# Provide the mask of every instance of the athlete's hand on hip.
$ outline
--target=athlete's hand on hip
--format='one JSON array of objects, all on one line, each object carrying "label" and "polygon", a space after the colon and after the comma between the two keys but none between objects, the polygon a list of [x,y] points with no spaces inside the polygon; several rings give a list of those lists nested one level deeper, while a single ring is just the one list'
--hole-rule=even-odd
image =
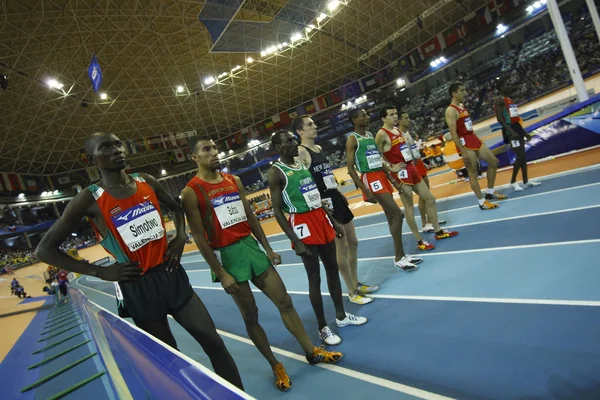
[{"label": "athlete's hand on hip", "polygon": [[107,267],[99,267],[98,278],[107,281],[132,281],[136,279],[141,276],[142,270],[137,262],[126,262],[120,263],[113,264]]},{"label": "athlete's hand on hip", "polygon": [[267,256],[273,265],[278,265],[282,263],[282,260],[280,255],[271,250],[272,251],[267,252]]},{"label": "athlete's hand on hip", "polygon": [[181,239],[176,237],[168,244],[168,248],[165,255],[166,267],[169,272],[171,272],[176,269],[179,265],[183,251],[184,247],[186,243],[185,239]]},{"label": "athlete's hand on hip", "polygon": [[336,232],[336,236],[339,240],[340,239],[344,238],[345,234],[345,232],[343,228],[337,223],[334,223],[334,228]]},{"label": "athlete's hand on hip", "polygon": [[226,293],[231,294],[232,294],[236,293],[239,289],[239,287],[232,276],[228,273],[224,272],[220,278],[219,276],[219,280],[221,281],[222,286],[226,292]]},{"label": "athlete's hand on hip", "polygon": [[296,242],[298,243],[294,243],[295,251],[297,255],[301,257],[306,256],[304,257],[309,257],[312,255],[310,249],[301,241]]}]

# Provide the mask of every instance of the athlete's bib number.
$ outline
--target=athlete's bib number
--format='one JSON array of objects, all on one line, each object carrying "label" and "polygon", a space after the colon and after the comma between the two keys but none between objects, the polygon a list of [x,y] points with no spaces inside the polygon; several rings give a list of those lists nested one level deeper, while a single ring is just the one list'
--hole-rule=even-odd
[{"label": "athlete's bib number", "polygon": [[223,229],[227,228],[242,222],[247,221],[247,217],[239,193],[234,192],[211,199],[211,203],[221,227]]},{"label": "athlete's bib number", "polygon": [[521,146],[521,144],[519,140],[512,140],[511,143],[512,148],[517,148]]},{"label": "athlete's bib number", "polygon": [[370,183],[371,188],[374,193],[379,191],[383,189],[383,184],[382,186],[381,181],[378,180]]},{"label": "athlete's bib number", "polygon": [[322,204],[320,194],[314,181],[311,181],[310,183],[300,186],[301,193],[303,194],[306,203],[309,209],[315,209],[320,208]]},{"label": "athlete's bib number", "polygon": [[333,174],[331,170],[327,170],[322,173],[324,183],[327,189],[336,189],[337,187],[337,183]]},{"label": "athlete's bib number", "polygon": [[147,201],[136,205],[111,217],[112,221],[123,240],[131,252],[135,252],[150,242],[163,238],[165,233],[160,214],[150,201]]},{"label": "athlete's bib number", "polygon": [[408,171],[405,169],[403,169],[399,171],[398,174],[397,174],[400,179],[407,179],[408,177]]},{"label": "athlete's bib number", "polygon": [[460,139],[461,146],[462,144],[463,146],[466,145],[466,142],[464,138],[462,136]]},{"label": "athlete's bib number", "polygon": [[299,239],[303,239],[311,236],[311,233],[306,223],[302,224],[301,224],[293,226],[293,228],[295,232]]},{"label": "athlete's bib number", "polygon": [[473,131],[473,126],[472,122],[470,118],[466,118],[464,121],[465,127],[467,131]]},{"label": "athlete's bib number", "polygon": [[381,155],[378,150],[367,150],[366,153],[368,168],[372,170],[374,169],[378,169],[382,168],[382,159]]},{"label": "athlete's bib number", "polygon": [[420,152],[416,143],[412,143],[414,144],[411,144],[411,151],[414,159],[420,159],[421,157]]},{"label": "athlete's bib number", "polygon": [[401,145],[400,143],[400,150],[403,157],[406,162],[408,162],[412,160],[413,159],[412,152],[410,148],[406,143],[402,143]]},{"label": "athlete's bib number", "polygon": [[331,198],[323,198],[323,202],[326,203],[327,208],[333,211],[334,209],[333,203]]},{"label": "athlete's bib number", "polygon": [[515,118],[519,117],[519,113],[518,108],[516,104],[511,104],[509,107],[509,113],[511,118]]},{"label": "athlete's bib number", "polygon": [[114,283],[116,299],[121,301],[124,300],[122,292],[118,283],[119,282],[112,282]]}]

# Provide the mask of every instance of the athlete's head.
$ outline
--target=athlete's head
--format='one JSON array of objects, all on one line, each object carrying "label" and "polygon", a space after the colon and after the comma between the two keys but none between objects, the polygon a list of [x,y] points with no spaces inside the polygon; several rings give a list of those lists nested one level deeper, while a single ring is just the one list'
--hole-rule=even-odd
[{"label": "athlete's head", "polygon": [[280,155],[290,157],[294,157],[298,156],[298,143],[294,134],[287,130],[278,130],[272,135],[271,140],[271,145],[272,149],[276,150]]},{"label": "athlete's head", "polygon": [[401,110],[399,114],[398,123],[399,128],[403,131],[405,131],[409,129],[411,120],[410,119],[408,112]]},{"label": "athlete's head", "polygon": [[457,101],[460,102],[464,101],[465,98],[467,93],[464,84],[460,82],[455,82],[450,85],[448,90],[449,94],[452,99]]},{"label": "athlete's head", "polygon": [[509,95],[512,89],[510,84],[507,79],[502,79],[498,81],[497,85],[498,91],[499,89],[500,94],[507,95]]},{"label": "athlete's head", "polygon": [[398,124],[398,113],[395,105],[386,105],[379,110],[379,115],[383,122],[390,125],[395,126]]},{"label": "athlete's head", "polygon": [[116,135],[104,132],[94,132],[84,141],[84,150],[88,158],[89,162],[95,164],[100,170],[123,170],[126,166],[125,150],[121,141]]},{"label": "athlete's head", "polygon": [[355,108],[350,111],[348,117],[349,121],[356,127],[361,127],[366,128],[369,124],[370,120],[369,116],[365,110],[360,108]]},{"label": "athlete's head", "polygon": [[207,170],[217,170],[220,165],[217,146],[211,138],[207,136],[193,136],[189,141],[189,148],[192,160],[196,162],[199,169],[201,168]]},{"label": "athlete's head", "polygon": [[317,127],[315,123],[309,115],[303,115],[294,120],[292,124],[292,132],[298,135],[301,139],[304,138],[315,140],[317,136]]}]

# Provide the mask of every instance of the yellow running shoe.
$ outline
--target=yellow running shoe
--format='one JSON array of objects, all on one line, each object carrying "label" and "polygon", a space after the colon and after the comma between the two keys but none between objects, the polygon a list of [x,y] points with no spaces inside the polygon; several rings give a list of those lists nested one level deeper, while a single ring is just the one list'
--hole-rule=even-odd
[{"label": "yellow running shoe", "polygon": [[486,194],[485,196],[486,200],[504,200],[508,198],[509,197],[498,192],[494,192],[493,194]]},{"label": "yellow running shoe", "polygon": [[286,391],[292,387],[292,382],[287,373],[282,363],[278,363],[273,369],[273,373],[275,377],[275,383],[279,390]]},{"label": "yellow running shoe", "polygon": [[495,209],[499,207],[499,205],[492,203],[487,200],[485,200],[483,204],[479,206],[481,210],[488,210]]},{"label": "yellow running shoe", "polygon": [[313,354],[311,359],[306,358],[311,365],[322,363],[334,364],[337,363],[344,355],[340,352],[333,352],[325,350],[323,347],[314,347]]}]

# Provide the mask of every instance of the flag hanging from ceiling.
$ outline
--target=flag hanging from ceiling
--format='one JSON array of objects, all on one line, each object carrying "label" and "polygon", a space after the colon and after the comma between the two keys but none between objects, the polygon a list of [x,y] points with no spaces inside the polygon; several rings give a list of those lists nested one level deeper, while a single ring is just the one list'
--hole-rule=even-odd
[{"label": "flag hanging from ceiling", "polygon": [[89,77],[95,92],[99,92],[98,91],[102,82],[102,72],[100,66],[98,62],[95,54],[94,54],[88,69],[88,75]]}]

